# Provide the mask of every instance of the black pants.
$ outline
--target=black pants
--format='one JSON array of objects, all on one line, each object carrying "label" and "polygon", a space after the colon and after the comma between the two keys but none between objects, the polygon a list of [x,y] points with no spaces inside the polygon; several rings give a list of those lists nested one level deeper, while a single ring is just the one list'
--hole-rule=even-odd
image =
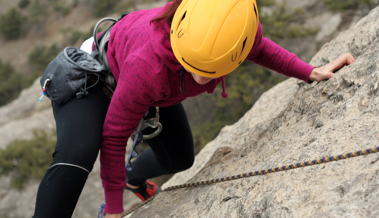
[{"label": "black pants", "polygon": [[[57,134],[57,142],[51,166],[47,171],[40,184],[37,195],[34,218],[42,218],[59,217],[66,218],[71,217],[88,176],[92,169],[97,157],[101,143],[101,139],[102,129],[105,117],[110,101],[97,86],[89,90],[90,94],[79,100],[73,99],[63,105],[53,103],[53,111],[56,122]],[[133,171],[127,173],[128,182],[133,185],[137,186],[149,179],[157,176],[179,172],[187,169],[192,166],[194,159],[194,153],[192,135],[183,106],[180,104],[168,107],[160,108],[160,121],[163,126],[162,132],[156,137],[147,141],[150,148],[141,154],[133,164]],[[147,133],[152,130],[147,129],[143,133]]]}]

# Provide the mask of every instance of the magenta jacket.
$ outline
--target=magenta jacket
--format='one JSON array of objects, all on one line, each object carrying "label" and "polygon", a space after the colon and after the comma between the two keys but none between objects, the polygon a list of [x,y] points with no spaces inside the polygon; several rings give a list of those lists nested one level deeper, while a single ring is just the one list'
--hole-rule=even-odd
[{"label": "magenta jacket", "polygon": [[[182,67],[175,57],[171,48],[169,37],[170,26],[166,23],[154,24],[149,22],[170,4],[169,2],[166,6],[149,10],[141,10],[129,14],[116,24],[111,31],[107,55],[111,70],[117,82],[117,87],[110,104],[103,128],[101,151],[100,157],[101,165],[101,176],[104,189],[106,206],[105,211],[109,213],[123,213],[123,190],[126,184],[125,154],[127,141],[131,134],[136,128],[139,122],[143,117],[149,106],[165,107],[179,103],[189,97],[193,97],[205,92],[212,93],[217,85],[222,82],[223,78],[215,79],[204,85],[197,84],[193,79],[190,73],[185,73],[185,93],[180,92],[180,80]],[[250,61],[288,76],[297,78],[307,82],[313,67],[302,61],[295,55],[282,48],[262,35],[262,28],[260,23],[254,45],[247,58]]]}]

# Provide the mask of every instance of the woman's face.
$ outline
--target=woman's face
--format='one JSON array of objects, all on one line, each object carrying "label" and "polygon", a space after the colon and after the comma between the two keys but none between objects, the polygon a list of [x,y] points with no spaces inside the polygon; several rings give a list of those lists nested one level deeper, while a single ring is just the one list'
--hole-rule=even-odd
[{"label": "woman's face", "polygon": [[186,69],[185,70],[190,73],[191,73],[192,76],[197,83],[201,85],[204,85],[208,83],[212,80],[216,78],[204,77],[191,72]]}]

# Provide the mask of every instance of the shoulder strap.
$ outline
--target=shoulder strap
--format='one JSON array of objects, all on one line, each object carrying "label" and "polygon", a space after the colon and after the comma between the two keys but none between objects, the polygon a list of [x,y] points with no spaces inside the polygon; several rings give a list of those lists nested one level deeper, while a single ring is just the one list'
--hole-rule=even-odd
[{"label": "shoulder strap", "polygon": [[129,14],[130,13],[125,13],[123,14],[122,14],[120,18],[117,20],[119,21],[125,17],[125,16]]}]

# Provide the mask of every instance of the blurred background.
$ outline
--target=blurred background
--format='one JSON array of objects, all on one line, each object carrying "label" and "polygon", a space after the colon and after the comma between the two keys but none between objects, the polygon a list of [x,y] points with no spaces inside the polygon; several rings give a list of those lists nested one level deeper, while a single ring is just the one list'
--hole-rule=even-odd
[{"label": "blurred background", "polygon": [[[118,19],[122,13],[164,6],[169,1],[163,0],[0,0],[0,217],[30,217],[33,211],[36,191],[38,184],[52,160],[51,156],[56,142],[54,121],[51,115],[51,109],[48,100],[42,106],[36,99],[42,94],[37,79],[42,75],[48,63],[67,46],[79,47],[84,40],[92,36],[93,27],[102,17],[112,17]],[[288,50],[296,54],[307,63],[324,44],[329,42],[341,32],[353,26],[373,8],[379,4],[377,0],[257,0],[258,7],[264,35]],[[187,100],[183,103],[186,109],[193,133],[196,154],[217,135],[222,127],[235,123],[248,110],[252,107],[261,94],[288,78],[252,63],[245,61],[242,65],[226,78],[227,99],[221,98],[221,87],[217,88],[214,94],[205,94]],[[93,217],[97,207],[102,200],[102,190],[97,168],[95,168],[88,182],[88,191],[84,191],[74,217]],[[169,175],[154,179],[156,183],[161,184],[171,177]],[[147,145],[141,145],[138,150],[143,151]],[[34,122],[44,122],[32,126],[28,125]]]}]

